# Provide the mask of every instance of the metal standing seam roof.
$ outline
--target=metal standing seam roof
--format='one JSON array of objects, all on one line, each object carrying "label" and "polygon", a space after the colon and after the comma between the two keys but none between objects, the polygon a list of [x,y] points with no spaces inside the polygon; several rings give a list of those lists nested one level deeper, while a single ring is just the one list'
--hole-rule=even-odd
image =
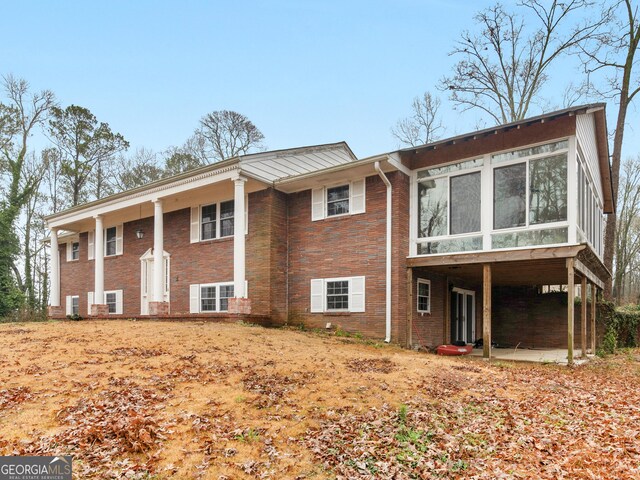
[{"label": "metal standing seam roof", "polygon": [[354,162],[358,160],[345,141],[335,143],[301,147],[248,154],[228,159],[191,170],[177,175],[152,182],[146,185],[122,192],[78,206],[67,209],[45,217],[46,222],[73,213],[79,213],[83,210],[111,203],[117,209],[116,203],[137,197],[151,191],[175,185],[183,184],[193,178],[231,169],[238,169],[252,178],[268,184],[274,184],[282,180],[310,174]]}]

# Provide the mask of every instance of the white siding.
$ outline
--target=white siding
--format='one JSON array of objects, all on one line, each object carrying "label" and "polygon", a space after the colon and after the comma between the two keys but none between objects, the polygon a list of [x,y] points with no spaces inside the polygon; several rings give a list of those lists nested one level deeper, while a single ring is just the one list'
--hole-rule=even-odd
[{"label": "white siding", "polygon": [[579,146],[585,157],[587,167],[596,187],[597,193],[602,202],[603,196],[597,148],[594,114],[590,114],[585,114],[577,115],[576,120],[576,134]]}]

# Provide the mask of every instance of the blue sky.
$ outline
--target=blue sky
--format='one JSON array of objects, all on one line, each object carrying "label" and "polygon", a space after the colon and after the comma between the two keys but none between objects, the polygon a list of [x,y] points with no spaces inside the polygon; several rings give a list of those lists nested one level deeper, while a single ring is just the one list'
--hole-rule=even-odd
[{"label": "blue sky", "polygon": [[[130,141],[133,148],[144,147],[159,151],[184,143],[205,113],[222,109],[236,110],[248,116],[264,133],[266,146],[273,149],[346,140],[359,157],[393,150],[399,145],[389,132],[392,125],[409,113],[412,98],[428,89],[434,91],[439,78],[449,73],[454,61],[448,54],[461,30],[473,27],[473,13],[494,2],[463,0],[330,1],[276,0],[267,2],[159,1],[62,2],[30,1],[5,3],[0,21],[0,74],[10,74],[27,79],[33,87],[53,89],[61,105],[77,104],[86,107]],[[475,129],[479,114],[453,112],[451,105],[444,101],[442,110],[449,136]],[[548,92],[560,92],[567,79],[577,73],[566,64],[557,68]],[[627,154],[640,152],[640,145],[632,128],[628,131]],[[636,107],[631,112],[631,124],[638,121]],[[550,101],[561,107],[560,97]]]}]

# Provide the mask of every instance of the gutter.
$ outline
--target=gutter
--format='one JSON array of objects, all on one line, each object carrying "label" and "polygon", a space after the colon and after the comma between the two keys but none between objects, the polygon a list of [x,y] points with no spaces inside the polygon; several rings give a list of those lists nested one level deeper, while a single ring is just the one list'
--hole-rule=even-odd
[{"label": "gutter", "polygon": [[385,342],[388,343],[391,341],[391,293],[392,267],[392,185],[381,168],[379,161],[375,161],[374,168],[386,186],[386,198],[387,202],[386,209],[386,303],[385,308],[386,329]]}]

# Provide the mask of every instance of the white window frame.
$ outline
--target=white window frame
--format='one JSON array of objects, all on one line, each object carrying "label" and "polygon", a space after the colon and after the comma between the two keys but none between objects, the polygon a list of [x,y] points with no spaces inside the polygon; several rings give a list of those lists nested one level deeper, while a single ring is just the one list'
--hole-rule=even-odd
[{"label": "white window frame", "polygon": [[[66,245],[66,261],[68,262],[72,262],[79,261],[80,257],[80,245],[79,240],[69,240]],[[74,244],[78,246],[77,253],[78,257],[77,258],[73,258],[74,249],[73,248]]]},{"label": "white window frame", "polygon": [[[571,226],[577,224],[576,219],[572,219],[573,209],[577,212],[577,204],[573,205],[572,197],[577,198],[577,173],[571,162],[575,155],[575,135],[547,139],[543,141],[501,150],[489,152],[481,156],[474,156],[436,165],[432,165],[414,170],[411,174],[410,193],[410,220],[409,231],[410,235],[409,252],[410,257],[438,256],[481,251],[522,250],[537,248],[534,244],[529,246],[509,247],[504,249],[492,248],[492,234],[562,228],[568,228],[568,242],[553,244],[539,245],[546,247],[560,246],[575,241]],[[419,209],[418,204],[418,184],[422,179],[418,179],[418,173],[429,169],[449,166],[481,158],[485,160],[482,168],[477,167],[441,175],[444,176],[470,173],[476,169],[481,170],[481,199],[482,203],[481,216],[481,224],[482,228],[481,232],[453,235],[445,235],[430,237],[419,237],[418,226]],[[529,161],[565,153],[567,157],[567,220],[540,224],[529,224],[529,187],[528,183],[529,173]],[[526,170],[527,182],[526,226],[522,226],[495,230],[493,226],[493,214],[494,168],[515,164],[527,162]],[[448,252],[433,254],[418,254],[418,245],[431,242],[460,239],[482,235],[483,245],[481,250],[466,250],[462,252]],[[556,143],[567,140],[569,147],[551,152],[537,154],[492,164],[490,159],[495,155]],[[447,217],[447,232],[449,232],[449,226]]]},{"label": "white window frame", "polygon": [[[353,277],[341,277],[317,279],[311,279],[310,296],[310,307],[309,311],[312,313],[325,313],[329,314],[336,313],[364,313],[366,309],[366,276],[355,276]],[[336,281],[348,281],[348,309],[327,309],[327,283]],[[314,297],[321,296],[322,303],[322,307],[314,307]],[[354,292],[354,282],[362,283],[362,292]],[[356,296],[361,296],[361,308],[357,306],[358,302],[355,300]]]},{"label": "white window frame", "polygon": [[[123,254],[123,224],[111,225],[103,229],[103,257],[108,258],[115,257]],[[107,241],[106,243],[107,229],[116,228],[116,250],[115,254],[107,255]],[[87,250],[88,256],[88,260],[94,260],[95,256],[95,230],[88,231],[88,246]]]},{"label": "white window frame", "polygon": [[[237,224],[237,217],[235,209],[235,199],[232,198],[215,202],[205,203],[191,208],[190,216],[191,217],[190,243],[207,242],[229,238],[233,238]],[[215,232],[215,237],[207,239],[202,239],[202,208],[212,205],[216,205]],[[234,202],[234,213],[233,217],[234,225],[234,233],[229,235],[221,236],[221,203]],[[245,194],[245,218],[244,233],[248,234],[248,194]],[[197,234],[195,230],[197,227]]]},{"label": "white window frame", "polygon": [[[214,283],[192,284],[190,286],[190,313],[201,313],[205,314],[222,313],[226,313],[230,310],[220,310],[221,297],[220,295],[221,287],[229,286],[234,287],[234,282],[230,282],[220,282]],[[215,310],[202,310],[201,296],[202,288],[205,287],[215,287],[216,299]],[[245,293],[248,297],[248,282],[245,282]],[[236,298],[234,297],[224,297],[227,298]]]},{"label": "white window frame", "polygon": [[[332,313],[335,312],[349,312],[352,305],[351,298],[352,289],[351,282],[352,281],[351,277],[344,277],[342,278],[332,278],[324,280],[324,311]],[[346,292],[348,307],[346,308],[332,308],[330,309],[328,305],[329,301],[328,284],[335,282],[347,282],[347,294]],[[340,294],[341,297],[345,294]]]},{"label": "white window frame", "polygon": [[[423,313],[430,314],[431,312],[431,281],[427,279],[418,278],[416,286],[416,309],[418,313],[425,314]],[[424,295],[420,295],[420,285],[428,285],[429,289],[429,295],[427,296],[428,300],[428,310],[420,310],[420,297],[425,297]]]},{"label": "white window frame", "polygon": [[70,296],[66,296],[66,315],[70,316],[74,315],[73,310],[73,302],[75,298],[78,302],[78,308],[77,315],[81,314],[80,313],[79,296],[77,295],[68,295]]},{"label": "white window frame", "polygon": [[108,306],[107,299],[107,294],[111,294],[115,295],[115,312],[109,312],[110,315],[122,314],[123,308],[123,299],[122,290],[110,290],[104,292],[104,304]]},{"label": "white window frame", "polygon": [[[311,211],[312,221],[315,221],[332,218],[337,218],[366,213],[366,178],[356,180],[329,184],[318,188],[312,189],[311,196]],[[349,205],[349,211],[346,213],[332,215],[328,215],[328,190],[334,188],[343,187],[348,185],[349,193],[348,199]]]},{"label": "white window frame", "polygon": [[[119,315],[123,314],[123,292],[122,288],[117,290],[112,290],[104,291],[104,295],[102,303],[106,305],[107,294],[115,294],[116,298],[116,312],[109,312],[110,315]],[[88,304],[87,308],[89,316],[91,313],[91,305],[94,304],[94,292],[90,291],[92,292],[88,292]]]}]

